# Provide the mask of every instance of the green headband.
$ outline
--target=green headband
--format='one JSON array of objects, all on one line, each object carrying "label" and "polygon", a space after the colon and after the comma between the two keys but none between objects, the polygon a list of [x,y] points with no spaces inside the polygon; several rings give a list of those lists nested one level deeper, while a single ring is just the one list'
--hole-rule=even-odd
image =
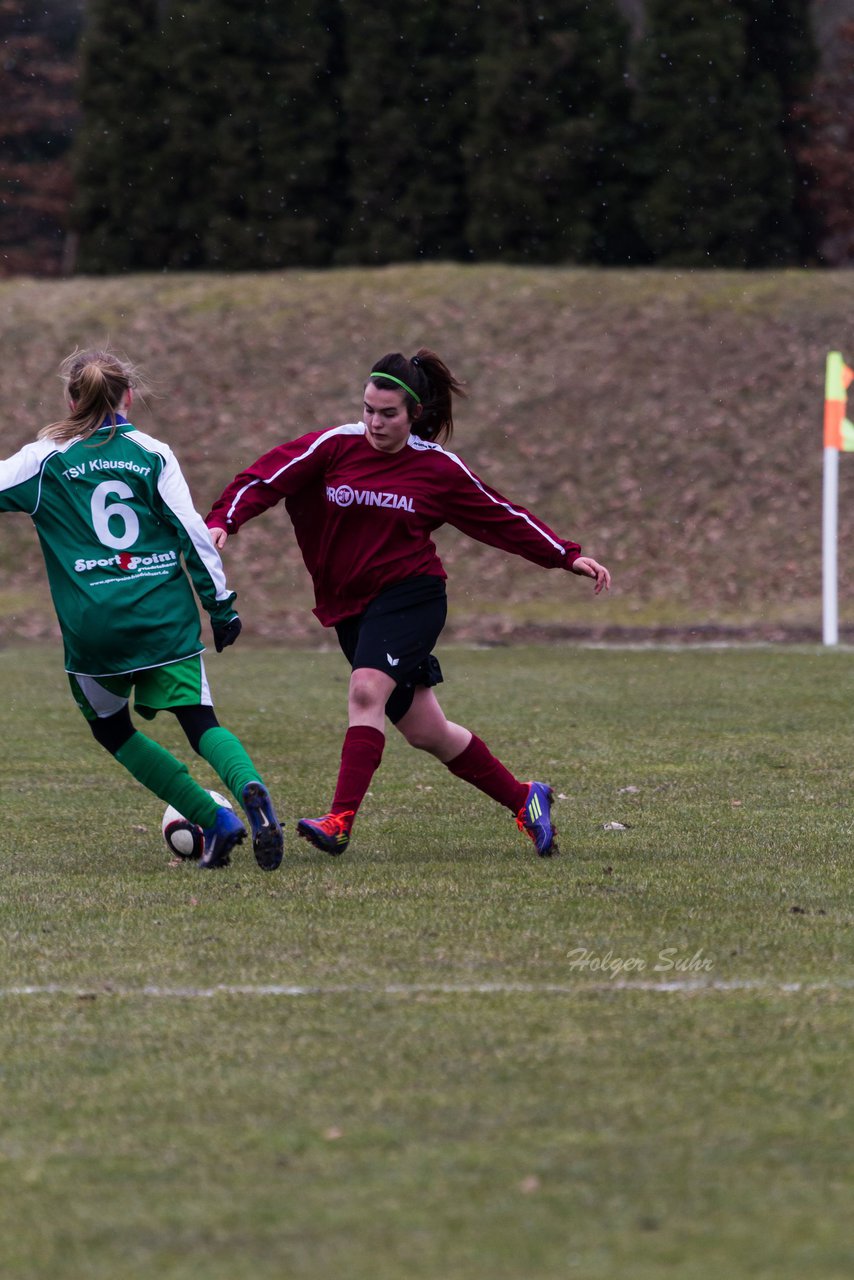
[{"label": "green headband", "polygon": [[420,398],[405,382],[393,375],[383,372],[377,372],[375,371],[370,374],[370,378],[383,378],[391,381],[397,384],[407,392],[415,401],[419,405],[422,403]]}]

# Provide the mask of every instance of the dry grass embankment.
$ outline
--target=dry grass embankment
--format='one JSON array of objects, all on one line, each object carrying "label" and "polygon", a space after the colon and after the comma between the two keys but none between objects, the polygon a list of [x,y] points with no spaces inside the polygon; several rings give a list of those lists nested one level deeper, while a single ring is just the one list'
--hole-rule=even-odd
[{"label": "dry grass embankment", "polygon": [[[356,418],[370,362],[386,350],[434,346],[469,385],[470,399],[460,405],[455,446],[476,471],[611,566],[616,581],[610,599],[596,602],[582,581],[544,572],[442,530],[437,538],[451,578],[449,638],[478,640],[680,634],[818,638],[820,621],[821,427],[824,359],[828,348],[854,353],[851,320],[854,278],[850,273],[708,273],[435,266],[310,273],[152,276],[56,282],[8,281],[0,284],[2,452],[5,457],[59,413],[58,362],[72,347],[108,339],[147,367],[162,394],[135,417],[140,426],[171,440],[202,511],[237,469],[283,437]],[[312,599],[283,508],[246,529],[229,547],[227,562],[250,636],[313,644],[325,637],[308,612]],[[0,635],[10,642],[56,634],[36,541],[26,520],[7,519],[0,542]],[[841,462],[840,569],[844,634],[854,635],[854,462]]]}]

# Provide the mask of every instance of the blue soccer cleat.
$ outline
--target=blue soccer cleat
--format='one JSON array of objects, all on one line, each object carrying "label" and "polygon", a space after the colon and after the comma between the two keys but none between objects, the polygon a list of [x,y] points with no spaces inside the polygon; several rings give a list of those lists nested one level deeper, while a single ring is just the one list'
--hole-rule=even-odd
[{"label": "blue soccer cleat", "polygon": [[268,791],[262,783],[254,781],[247,784],[242,790],[242,802],[251,828],[255,858],[260,869],[271,871],[277,869],[282,861],[284,845],[282,828],[272,804]]},{"label": "blue soccer cleat", "polygon": [[204,846],[202,854],[197,865],[204,869],[215,869],[228,866],[230,862],[230,854],[233,847],[245,838],[246,832],[243,824],[231,808],[219,807],[214,824],[204,830]]},{"label": "blue soccer cleat", "polygon": [[544,783],[534,781],[529,784],[528,797],[516,816],[517,826],[530,837],[540,857],[551,856],[559,852],[556,840],[557,832],[551,821],[551,809],[553,797],[553,789]]}]

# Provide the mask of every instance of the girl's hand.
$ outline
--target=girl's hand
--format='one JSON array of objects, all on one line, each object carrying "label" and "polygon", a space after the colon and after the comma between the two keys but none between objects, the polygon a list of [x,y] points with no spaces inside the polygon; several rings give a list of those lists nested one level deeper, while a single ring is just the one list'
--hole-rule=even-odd
[{"label": "girl's hand", "polygon": [[571,571],[581,576],[588,576],[595,579],[594,593],[598,595],[604,590],[609,590],[611,579],[610,572],[602,565],[590,557],[578,556],[571,566]]},{"label": "girl's hand", "polygon": [[227,531],[221,528],[211,528],[210,532],[213,543],[217,550],[221,550],[227,541],[228,535]]}]

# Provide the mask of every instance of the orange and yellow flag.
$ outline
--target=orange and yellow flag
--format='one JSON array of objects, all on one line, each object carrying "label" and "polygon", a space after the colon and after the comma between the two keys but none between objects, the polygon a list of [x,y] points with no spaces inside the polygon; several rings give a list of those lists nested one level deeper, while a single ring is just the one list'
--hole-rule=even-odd
[{"label": "orange and yellow flag", "polygon": [[854,451],[854,426],[847,416],[847,394],[848,388],[854,380],[854,372],[844,361],[840,352],[832,352],[827,355],[826,372],[824,422],[824,447],[843,451]]}]

